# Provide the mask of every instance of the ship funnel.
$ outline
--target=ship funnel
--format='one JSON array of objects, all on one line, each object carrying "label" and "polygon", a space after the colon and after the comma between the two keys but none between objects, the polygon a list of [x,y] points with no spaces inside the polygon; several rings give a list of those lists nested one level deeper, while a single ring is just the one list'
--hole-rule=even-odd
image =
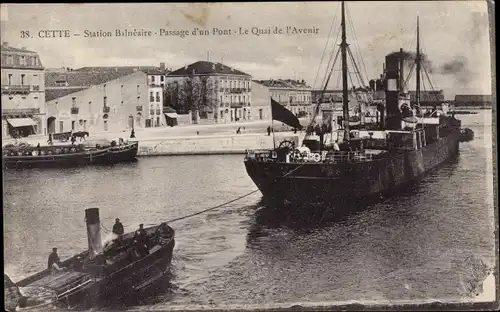
[{"label": "ship funnel", "polygon": [[89,251],[89,256],[92,260],[97,254],[101,253],[103,249],[100,231],[100,225],[99,208],[89,208],[85,210],[85,218],[87,227],[87,231]]}]

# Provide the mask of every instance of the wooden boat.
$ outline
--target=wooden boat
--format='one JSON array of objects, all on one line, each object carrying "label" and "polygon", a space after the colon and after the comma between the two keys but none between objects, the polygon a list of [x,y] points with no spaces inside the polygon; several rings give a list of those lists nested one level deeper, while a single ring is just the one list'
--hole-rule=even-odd
[{"label": "wooden boat", "polygon": [[[169,270],[175,243],[175,231],[165,223],[144,229],[147,236],[147,251],[136,242],[133,231],[122,236],[122,241],[116,240],[103,247],[100,237],[100,225],[98,208],[90,208],[85,211],[86,215],[89,249],[66,260],[61,263],[62,270],[46,269],[20,281],[16,284],[23,296],[19,301],[16,311],[44,311],[52,307],[73,308],[80,308],[109,303],[142,290],[165,276]],[[25,294],[30,290],[31,296]]]},{"label": "wooden boat", "polygon": [[117,144],[113,141],[107,144],[96,144],[91,146],[88,143],[75,145],[32,146],[28,144],[8,145],[3,148],[3,159],[5,168],[35,168],[58,167],[72,167],[99,164],[113,164],[119,162],[130,161],[135,159],[138,151],[138,141],[127,142],[122,144]]}]

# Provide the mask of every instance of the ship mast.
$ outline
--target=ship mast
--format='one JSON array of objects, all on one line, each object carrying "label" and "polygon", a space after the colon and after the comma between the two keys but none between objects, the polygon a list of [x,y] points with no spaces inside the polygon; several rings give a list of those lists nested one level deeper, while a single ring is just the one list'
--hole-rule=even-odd
[{"label": "ship mast", "polygon": [[417,15],[417,31],[416,60],[416,106],[419,107],[420,105],[420,70],[421,72],[420,63],[420,53],[419,32],[419,18]]},{"label": "ship mast", "polygon": [[341,48],[342,73],[343,98],[343,109],[344,131],[344,140],[349,141],[349,115],[348,108],[349,110],[348,101],[349,101],[348,96],[348,79],[347,56],[347,47],[348,45],[346,41],[345,11],[345,5],[343,0],[342,2],[342,8],[341,23],[342,33],[341,37],[342,41],[340,46]]}]

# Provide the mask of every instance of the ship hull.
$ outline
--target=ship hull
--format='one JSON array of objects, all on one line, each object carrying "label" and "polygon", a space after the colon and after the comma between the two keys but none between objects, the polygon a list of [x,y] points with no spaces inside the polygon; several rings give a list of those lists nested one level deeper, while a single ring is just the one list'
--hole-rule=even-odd
[{"label": "ship hull", "polygon": [[431,170],[448,160],[458,155],[459,145],[459,129],[418,150],[391,153],[387,157],[371,161],[345,164],[258,162],[251,159],[245,160],[245,166],[248,174],[263,194],[265,200],[273,204],[291,204],[298,205],[306,203],[332,203],[350,201],[361,199],[391,195],[401,188],[417,180]]}]

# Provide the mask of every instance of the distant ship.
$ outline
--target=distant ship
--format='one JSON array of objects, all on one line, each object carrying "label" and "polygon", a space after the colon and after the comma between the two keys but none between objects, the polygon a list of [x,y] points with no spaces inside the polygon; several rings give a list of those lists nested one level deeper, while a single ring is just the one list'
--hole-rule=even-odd
[{"label": "distant ship", "polygon": [[[385,101],[375,106],[376,118],[373,123],[359,122],[364,120],[366,115],[350,116],[347,56],[355,62],[346,40],[345,5],[342,1],[341,14],[341,42],[340,46],[342,73],[342,115],[338,128],[334,130],[335,122],[332,116],[323,116],[322,121],[317,121],[320,107],[325,105],[318,101],[311,123],[306,129],[306,135],[299,147],[292,141],[283,141],[278,147],[271,150],[257,150],[247,151],[244,161],[247,173],[260,190],[266,200],[274,205],[335,202],[344,202],[372,196],[381,196],[394,194],[398,188],[413,182],[435,167],[457,155],[459,150],[460,121],[435,108],[433,112],[424,113],[420,106],[420,81],[423,64],[420,50],[418,17],[417,21],[417,46],[414,65],[416,66],[416,103],[411,103],[403,74],[404,62],[407,57],[403,50],[386,55],[385,72],[381,80]],[[287,117],[280,120],[293,125],[299,122]],[[328,76],[323,92],[326,90],[330,76]],[[271,100],[274,106],[280,105]],[[286,108],[280,107],[280,112]]]}]

